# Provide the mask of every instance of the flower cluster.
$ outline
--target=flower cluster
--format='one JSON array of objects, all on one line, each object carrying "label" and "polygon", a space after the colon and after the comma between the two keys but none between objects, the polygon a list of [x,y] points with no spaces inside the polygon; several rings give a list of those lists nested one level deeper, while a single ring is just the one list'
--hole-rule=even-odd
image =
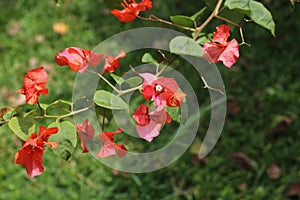
[{"label": "flower cluster", "polygon": [[239,47],[238,42],[234,39],[228,42],[229,41],[227,41],[230,35],[230,27],[226,25],[222,24],[217,27],[211,42],[206,42],[203,47],[203,58],[210,62],[215,63],[221,62],[222,61],[225,66],[230,68],[237,60],[239,56]]},{"label": "flower cluster", "polygon": [[[120,67],[120,59],[126,58],[126,53],[123,49],[116,55],[107,55],[90,50],[86,50],[78,47],[69,47],[57,53],[54,57],[55,62],[60,66],[69,66],[72,71],[82,73],[90,72],[96,74],[102,79],[114,90],[118,93],[117,98],[129,91],[140,89],[144,102],[140,104],[132,114],[138,135],[147,142],[151,142],[154,138],[159,136],[160,132],[164,125],[172,122],[172,118],[168,111],[171,107],[177,107],[181,106],[186,94],[180,90],[179,86],[173,78],[161,77],[150,73],[139,73],[139,76],[143,78],[143,83],[137,87],[131,88],[126,91],[118,89],[96,70],[96,66],[103,62],[102,74],[113,73]],[[58,142],[49,142],[49,137],[53,134],[57,134],[59,130],[55,127],[51,128],[47,128],[40,126],[39,134],[32,133],[28,139],[23,142],[21,150],[16,153],[14,162],[24,166],[27,172],[28,176],[33,177],[41,174],[44,169],[42,161],[46,144],[52,148],[58,147]],[[230,27],[223,24],[218,26],[211,41],[205,43],[203,47],[203,58],[212,63],[222,62],[227,67],[232,67],[239,57],[239,43],[234,39],[228,41],[230,34]],[[68,114],[61,116],[51,116],[47,114],[47,109],[42,106],[49,106],[40,104],[39,99],[39,95],[49,93],[46,87],[48,76],[43,66],[27,71],[24,78],[24,84],[18,92],[26,96],[26,103],[32,105],[37,104],[42,114],[39,118],[46,117],[57,119],[57,123],[64,117],[73,115],[72,106]],[[139,16],[141,12],[152,9],[152,0],[141,0],[139,3],[134,0],[123,0],[122,6],[123,10],[114,9],[110,12],[121,22],[130,22],[138,18],[148,20],[157,21],[194,31],[196,40],[198,35],[196,26],[195,29],[161,19],[151,14],[146,18]],[[102,145],[97,153],[97,157],[104,158],[115,155],[121,158],[126,156],[128,150],[124,145],[115,141],[115,135],[122,132],[121,127],[112,132],[104,131],[104,123],[103,130],[96,138],[101,141]],[[84,153],[89,152],[88,143],[94,141],[95,130],[87,118],[82,123],[76,126],[76,136],[74,127],[74,137],[78,137],[82,140],[80,144]],[[90,65],[92,70],[87,70]],[[107,108],[106,105],[98,105]],[[84,110],[91,109],[89,107]]]},{"label": "flower cluster", "polygon": [[[55,55],[55,59],[56,63],[60,66],[63,66],[68,65],[71,69],[71,70],[75,72],[79,71],[81,73],[85,73],[89,65],[90,66],[94,67],[99,64],[100,64],[104,56],[103,54],[96,53],[90,50],[84,50],[78,47],[69,47],[60,52]],[[116,57],[114,57],[110,55],[106,55],[105,60],[104,68],[103,69],[103,73],[107,72],[111,73],[115,71],[120,65],[119,59],[124,57],[126,56],[126,52],[122,50]]]},{"label": "flower cluster", "polygon": [[16,153],[14,162],[17,164],[23,165],[25,168],[29,177],[33,177],[39,175],[43,172],[44,168],[43,164],[42,166],[42,162],[43,154],[45,149],[45,145],[47,145],[51,147],[49,148],[54,148],[58,146],[58,142],[49,142],[48,140],[50,136],[50,135],[55,134],[58,132],[58,128],[54,127],[55,128],[48,128],[48,129],[42,126],[40,126],[39,138],[36,133],[32,133],[31,135],[26,142],[23,143],[22,148],[21,150],[20,150]]},{"label": "flower cluster", "polygon": [[133,114],[133,118],[135,119],[136,123],[136,129],[140,137],[151,143],[154,137],[157,137],[160,133],[161,129],[165,123],[171,123],[171,117],[165,109],[166,106],[175,107],[180,106],[185,96],[183,92],[179,91],[179,87],[176,81],[172,78],[165,78],[163,77],[159,78],[153,74],[147,73],[142,73],[138,75],[140,75],[144,80],[142,87],[142,94],[145,100],[152,100],[156,106],[154,111],[149,112],[149,108],[145,105],[141,104]]}]

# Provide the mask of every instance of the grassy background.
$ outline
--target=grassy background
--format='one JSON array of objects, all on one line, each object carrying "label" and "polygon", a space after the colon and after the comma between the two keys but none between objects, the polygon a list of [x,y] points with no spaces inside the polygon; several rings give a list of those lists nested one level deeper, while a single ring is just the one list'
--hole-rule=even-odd
[{"label": "grassy background", "polygon": [[[25,171],[21,166],[13,164],[15,152],[20,148],[21,143],[9,130],[6,125],[0,128],[0,161],[0,199],[139,199],[143,200],[154,199],[288,199],[287,192],[293,183],[300,181],[300,163],[299,154],[300,144],[297,140],[299,136],[300,89],[299,70],[300,20],[299,4],[292,13],[289,1],[285,0],[278,1],[264,0],[265,5],[272,11],[277,27],[275,39],[270,33],[253,24],[246,24],[244,32],[247,41],[252,47],[241,46],[241,57],[236,66],[229,70],[220,65],[219,68],[226,86],[226,91],[229,98],[229,111],[224,130],[217,145],[207,158],[207,162],[202,162],[196,159],[192,149],[188,151],[176,162],[161,170],[144,174],[127,174],[114,171],[100,163],[89,154],[83,155],[79,147],[70,161],[59,160],[48,148],[44,158],[45,173],[33,179],[28,178]],[[57,67],[53,61],[53,56],[67,46],[79,46],[86,49],[91,49],[102,40],[121,31],[136,27],[156,25],[148,22],[136,22],[124,24],[117,21],[100,1],[80,0],[65,0],[61,7],[56,7],[54,1],[13,0],[9,1],[0,1],[1,12],[0,23],[0,93],[0,106],[14,106],[22,100],[14,91],[22,86],[23,76],[28,69],[44,65],[50,76],[48,86],[50,94],[40,98],[45,102],[57,99],[70,99],[72,95],[72,86],[75,75],[66,67]],[[203,4],[193,0],[183,2],[178,0],[155,1],[154,13],[164,18],[172,14],[192,14]],[[242,166],[244,161],[233,161],[230,157],[234,151],[247,154],[253,162],[250,170]],[[57,22],[66,22],[71,30],[63,36],[53,32],[52,25]],[[282,169],[280,178],[273,180],[268,175],[267,170],[270,163],[275,163]],[[292,123],[282,128],[276,127],[283,117],[292,117]],[[266,137],[270,131],[278,136],[273,139]],[[233,33],[238,39],[238,30]],[[198,132],[204,132],[204,127]],[[197,142],[193,145],[197,149]],[[216,24],[221,22],[216,20]]]}]

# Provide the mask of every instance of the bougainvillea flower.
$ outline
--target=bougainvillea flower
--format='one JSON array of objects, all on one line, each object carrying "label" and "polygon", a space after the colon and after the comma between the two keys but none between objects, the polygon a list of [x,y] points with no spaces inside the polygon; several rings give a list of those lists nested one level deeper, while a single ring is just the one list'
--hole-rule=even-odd
[{"label": "bougainvillea flower", "polygon": [[114,57],[110,55],[106,56],[103,70],[103,73],[107,72],[111,73],[115,71],[115,69],[116,69],[120,66],[120,62],[119,60],[120,58],[124,58],[126,56],[126,52],[123,50],[121,50],[119,54],[115,57]]},{"label": "bougainvillea flower", "polygon": [[36,103],[38,102],[38,98],[40,94],[48,94],[48,89],[46,88],[46,84],[48,77],[48,76],[43,66],[36,68],[29,71],[25,74],[24,80],[24,84],[21,89],[17,91],[26,96],[26,103],[31,104],[31,105]]},{"label": "bougainvillea flower", "polygon": [[94,136],[94,129],[92,125],[88,122],[88,119],[85,119],[83,123],[80,125],[78,125],[76,126],[77,134],[81,140],[81,146],[83,149],[83,153],[85,153],[89,152],[89,150],[86,146],[86,142],[92,140]]},{"label": "bougainvillea flower", "polygon": [[226,25],[223,24],[217,27],[216,28],[216,32],[214,32],[214,36],[213,37],[212,42],[206,42],[203,47],[203,58],[210,62],[214,63],[223,62],[224,65],[229,68],[238,60],[239,54],[239,47],[238,42],[234,39],[228,42],[229,41],[227,41],[230,35],[230,27]]},{"label": "bougainvillea flower", "polygon": [[150,142],[154,139],[153,138],[158,136],[162,127],[165,123],[169,123],[171,122],[171,118],[168,113],[164,110],[157,111],[157,110],[154,111],[149,113],[148,108],[148,107],[143,104],[140,104],[139,108],[133,113],[133,117],[137,123],[136,125],[136,129],[140,137],[146,140],[146,141]]},{"label": "bougainvillea flower", "polygon": [[116,154],[121,158],[125,156],[127,152],[127,151],[126,147],[122,144],[116,144],[114,141],[114,135],[123,131],[119,128],[114,132],[103,132],[99,134],[100,140],[102,141],[103,145],[97,155],[100,158],[105,158],[113,155]]},{"label": "bougainvillea flower", "polygon": [[37,138],[37,134],[33,133],[26,142],[23,143],[22,148],[22,149],[17,152],[15,156],[14,162],[17,164],[23,165],[24,166],[29,177],[33,177],[39,175],[44,171],[44,167],[42,164],[42,160],[45,147],[45,144],[51,146],[49,147],[53,148],[57,147],[58,143],[54,142],[49,142],[48,140],[50,136],[50,135],[55,134],[58,132],[58,128],[50,128],[48,129],[40,125],[40,129],[39,138]]},{"label": "bougainvillea flower", "polygon": [[152,4],[151,0],[142,0],[142,1],[138,3],[134,0],[127,0],[129,1],[123,0],[123,4],[122,2],[121,5],[123,8],[123,10],[121,10],[115,9],[111,11],[111,14],[118,18],[119,21],[124,22],[130,22],[134,20],[138,16],[141,11],[144,11],[152,8]]},{"label": "bougainvillea flower", "polygon": [[172,78],[158,78],[152,74],[148,73],[141,73],[140,75],[144,80],[143,84],[142,85],[142,94],[146,100],[153,99],[157,107],[157,110],[161,110],[167,105],[171,107],[175,107],[180,106],[185,96],[186,95],[182,92],[178,91],[179,88],[177,82]]},{"label": "bougainvillea flower", "polygon": [[79,71],[80,73],[84,73],[87,69],[89,65],[93,66],[93,67],[100,63],[103,57],[103,54],[99,54],[94,52],[90,50],[84,50],[80,48],[76,47],[69,47],[60,52],[55,55],[55,60],[58,65],[63,66],[68,65],[71,69],[71,70],[75,72]]}]

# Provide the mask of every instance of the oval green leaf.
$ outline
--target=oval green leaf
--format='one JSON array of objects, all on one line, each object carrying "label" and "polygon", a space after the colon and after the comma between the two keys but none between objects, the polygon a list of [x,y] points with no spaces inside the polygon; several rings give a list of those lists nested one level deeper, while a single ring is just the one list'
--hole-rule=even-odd
[{"label": "oval green leaf", "polygon": [[136,77],[131,77],[125,80],[124,83],[126,83],[131,87],[135,87],[142,84],[143,80],[141,77],[135,76]]},{"label": "oval green leaf", "polygon": [[181,117],[179,107],[170,107],[166,106],[165,108],[168,113],[173,121],[175,121],[179,123],[181,122]]},{"label": "oval green leaf", "polygon": [[31,115],[24,117],[12,117],[8,123],[9,128],[21,139],[24,141],[26,141],[31,134],[35,132],[35,123]]},{"label": "oval green leaf", "polygon": [[77,141],[77,137],[75,125],[68,121],[64,121],[62,122],[55,122],[49,125],[49,129],[51,127],[57,127],[59,130],[57,134],[53,134],[49,139],[49,141],[56,142],[58,142],[58,146],[56,148],[52,149],[54,153],[58,155],[60,157],[65,160],[67,160],[71,157],[73,152],[76,147]]},{"label": "oval green leaf", "polygon": [[180,25],[190,27],[194,27],[194,21],[191,17],[182,15],[173,15],[175,16],[170,16],[170,20],[174,23]]},{"label": "oval green leaf", "polygon": [[142,62],[145,63],[147,63],[158,64],[158,63],[153,57],[150,53],[145,53],[142,58]]},{"label": "oval green leaf", "polygon": [[121,97],[115,95],[107,91],[103,90],[98,90],[94,95],[94,101],[97,105],[105,108],[118,110],[127,109],[128,107],[128,106]]},{"label": "oval green leaf", "polygon": [[226,0],[224,6],[227,7],[232,10],[236,10],[247,15],[249,17],[256,23],[263,27],[267,29],[271,32],[274,37],[275,35],[275,24],[273,20],[273,18],[269,10],[260,2],[259,2],[252,0],[242,0],[244,1],[238,0]]},{"label": "oval green leaf", "polygon": [[125,80],[121,77],[115,74],[111,73],[110,75],[118,85],[121,85],[124,81]]},{"label": "oval green leaf", "polygon": [[202,16],[205,12],[207,8],[208,7],[204,7],[196,13],[190,17],[193,21],[195,21],[201,18]]},{"label": "oval green leaf", "polygon": [[188,37],[184,36],[178,36],[171,40],[170,45],[170,51],[173,53],[181,55],[187,55],[199,57],[202,57],[202,49],[200,45],[192,39]]}]

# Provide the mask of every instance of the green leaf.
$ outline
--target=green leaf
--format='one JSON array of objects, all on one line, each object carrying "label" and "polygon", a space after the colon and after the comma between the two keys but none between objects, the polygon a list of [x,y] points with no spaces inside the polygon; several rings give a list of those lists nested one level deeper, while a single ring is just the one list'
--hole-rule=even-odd
[{"label": "green leaf", "polygon": [[190,17],[193,21],[195,21],[201,18],[201,17],[205,12],[207,9],[207,7],[205,7],[203,8],[196,13]]},{"label": "green leaf", "polygon": [[211,36],[212,34],[205,35],[207,34],[203,33],[200,33],[197,40],[196,41],[198,44],[203,45],[207,42],[211,41]]},{"label": "green leaf", "polygon": [[121,85],[124,81],[125,80],[121,77],[115,74],[112,74],[111,72],[110,76],[115,80],[118,85]]},{"label": "green leaf", "polygon": [[105,108],[119,110],[123,109],[127,109],[128,107],[128,106],[121,97],[115,95],[110,92],[103,90],[98,90],[94,95],[94,101],[97,105]]},{"label": "green leaf", "polygon": [[175,16],[170,16],[170,20],[174,23],[180,25],[190,27],[194,27],[194,21],[191,17],[182,15],[173,15]]},{"label": "green leaf", "polygon": [[135,76],[137,77],[131,77],[125,80],[124,83],[126,83],[131,87],[135,87],[141,84],[142,84],[143,80],[141,77]]},{"label": "green leaf", "polygon": [[64,100],[58,99],[60,100],[57,100],[53,102],[50,104],[48,104],[40,103],[41,108],[45,110],[46,110],[51,107],[63,106],[64,105],[72,106],[72,102],[71,102]]},{"label": "green leaf", "polygon": [[9,128],[21,139],[24,141],[26,141],[31,134],[35,132],[35,123],[32,117],[32,116],[29,115],[25,117],[12,117],[8,123]]},{"label": "green leaf", "polygon": [[180,62],[177,58],[176,60],[172,61],[171,65],[168,60],[165,60],[160,64],[164,66],[167,65],[171,68],[175,68],[179,66]]},{"label": "green leaf", "polygon": [[200,45],[192,39],[188,37],[184,36],[178,36],[171,40],[170,45],[170,51],[173,53],[181,55],[189,55],[198,57],[202,57],[202,49]]},{"label": "green leaf", "polygon": [[142,58],[142,62],[145,63],[147,63],[158,64],[158,63],[153,57],[150,53],[145,53]]},{"label": "green leaf", "polygon": [[[240,12],[236,10],[230,10],[230,9],[226,7],[222,9],[222,10],[218,15],[231,21],[237,24],[238,24],[244,19],[245,15],[245,14]],[[234,28],[235,28],[237,27],[231,24],[227,24],[231,27],[232,32]]]},{"label": "green leaf", "polygon": [[256,23],[263,27],[267,29],[271,32],[274,37],[275,35],[275,24],[273,20],[272,16],[269,10],[260,2],[259,2],[252,0],[226,0],[224,6],[227,7],[232,10],[236,10],[247,15],[249,17]]},{"label": "green leaf", "polygon": [[76,127],[75,129],[75,125],[68,121],[64,121],[62,122],[55,122],[49,125],[49,129],[51,127],[57,127],[59,130],[57,134],[53,134],[49,139],[49,141],[55,142],[59,143],[57,147],[53,149],[52,149],[54,153],[65,160],[68,160],[71,156],[75,148],[76,148],[77,140]]},{"label": "green leaf", "polygon": [[181,122],[181,116],[179,112],[179,107],[170,107],[166,106],[165,108],[166,110],[169,114],[173,121],[175,121],[179,123]]}]

